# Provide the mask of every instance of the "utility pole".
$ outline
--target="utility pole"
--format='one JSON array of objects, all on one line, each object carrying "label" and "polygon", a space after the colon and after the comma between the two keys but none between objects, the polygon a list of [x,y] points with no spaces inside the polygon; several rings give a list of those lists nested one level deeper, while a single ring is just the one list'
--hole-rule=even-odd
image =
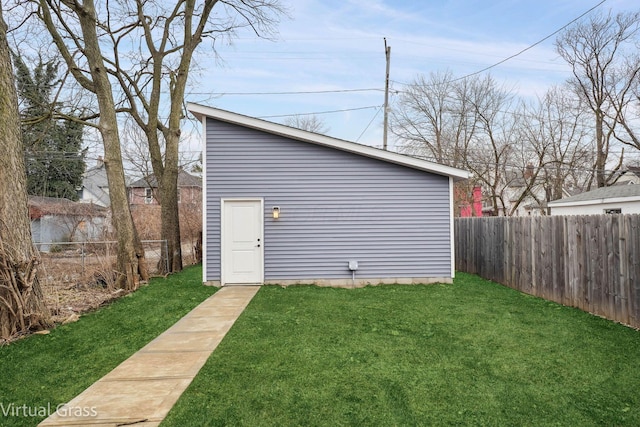
[{"label": "utility pole", "polygon": [[385,47],[386,65],[386,70],[385,89],[384,112],[383,137],[383,150],[387,150],[387,140],[388,118],[388,113],[389,107],[388,105],[389,89],[390,63],[391,47],[387,45],[386,37],[384,40]]}]

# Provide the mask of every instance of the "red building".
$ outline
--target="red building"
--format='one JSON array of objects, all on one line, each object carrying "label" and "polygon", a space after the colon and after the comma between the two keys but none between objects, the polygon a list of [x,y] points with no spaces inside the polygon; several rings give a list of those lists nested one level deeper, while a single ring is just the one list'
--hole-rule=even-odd
[{"label": "red building", "polygon": [[472,189],[470,201],[464,199],[468,199],[468,195],[459,198],[460,217],[482,217],[482,190],[480,186],[476,186]]}]

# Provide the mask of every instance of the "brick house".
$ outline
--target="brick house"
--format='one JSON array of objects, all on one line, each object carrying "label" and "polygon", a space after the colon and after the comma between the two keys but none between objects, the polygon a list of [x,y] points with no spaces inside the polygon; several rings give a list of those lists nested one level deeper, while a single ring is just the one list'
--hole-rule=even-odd
[{"label": "brick house", "polygon": [[[129,194],[129,202],[131,206],[140,205],[159,205],[156,195],[158,188],[158,184],[154,174],[142,178],[132,183],[128,186]],[[202,197],[202,179],[198,177],[181,170],[178,176],[178,204],[199,204]]]},{"label": "brick house", "polygon": [[[200,237],[202,229],[202,179],[181,170],[178,176],[178,199],[180,230],[183,247],[183,255],[192,255],[194,259],[198,259],[195,248]],[[157,180],[153,174],[134,182],[128,186],[129,201],[134,222],[141,239],[146,240],[156,240],[161,238],[161,207],[156,197],[156,193],[158,189]]]}]

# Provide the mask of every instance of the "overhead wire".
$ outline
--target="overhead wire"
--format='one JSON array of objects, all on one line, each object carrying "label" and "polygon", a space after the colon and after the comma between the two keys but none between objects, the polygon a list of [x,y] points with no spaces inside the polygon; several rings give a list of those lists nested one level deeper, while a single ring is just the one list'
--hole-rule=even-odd
[{"label": "overhead wire", "polygon": [[[251,96],[274,95],[297,95],[320,94],[343,93],[366,92],[380,92],[385,90],[380,88],[358,88],[356,89],[342,89],[307,91],[291,91],[269,92],[190,92],[191,95],[233,96]],[[451,80],[451,82],[459,81],[484,72],[496,67],[510,60],[519,56],[547,40],[604,4],[608,0],[601,0],[600,2],[558,29],[543,38],[514,54],[480,70],[474,72]],[[377,110],[372,119],[367,125],[357,140],[359,140],[368,129],[379,114],[381,106],[369,106],[353,108],[314,112],[271,115],[258,117],[264,119],[289,117],[299,115],[314,115],[340,113],[345,112],[363,110],[376,108]],[[392,90],[396,94],[406,93],[406,91],[398,90]],[[409,86],[410,84],[397,81],[393,81],[399,84]],[[503,112],[516,115],[523,115],[516,112]]]},{"label": "overhead wire", "polygon": [[[600,2],[548,35],[514,54],[482,69],[466,75],[452,79],[450,82],[456,82],[485,72],[523,54],[554,36],[602,5],[609,0],[601,0]],[[363,89],[343,89],[329,90],[307,91],[258,92],[192,92],[193,95],[231,96],[258,95],[286,95],[309,94],[346,93],[354,92],[383,91],[383,89],[375,88],[367,88]],[[371,106],[358,108],[315,112],[262,116],[258,118],[274,118],[289,117],[299,115],[306,115],[327,114],[336,113],[374,108],[379,108],[376,106]],[[392,80],[393,82],[410,87],[410,84]],[[406,91],[398,90],[392,90],[397,94],[406,93]],[[371,121],[365,128],[364,133],[371,126]],[[374,120],[378,116],[379,110],[374,116]],[[361,138],[362,134],[358,137],[358,141]]]},{"label": "overhead wire", "polygon": [[297,116],[315,115],[324,114],[328,114],[344,112],[356,111],[363,110],[367,109],[380,108],[380,105],[373,105],[375,106],[370,106],[353,108],[333,110],[315,112],[303,113],[284,114],[263,116],[256,117],[260,119],[271,118],[279,118]]},{"label": "overhead wire", "polygon": [[385,91],[381,88],[365,88],[363,89],[343,89],[327,90],[305,91],[292,91],[270,92],[189,92],[190,95],[201,95],[224,96],[230,95],[234,96],[251,95],[287,95],[310,94],[319,94],[342,93],[362,92],[377,91]]},{"label": "overhead wire", "polygon": [[[508,61],[519,56],[537,46],[565,29],[605,3],[609,0],[601,0],[600,2],[569,22],[545,37],[530,45],[516,53],[493,64],[471,73],[451,80],[453,82],[465,79],[492,69]],[[405,85],[411,85],[409,84],[396,81],[394,82]]]},{"label": "overhead wire", "polygon": [[496,67],[524,53],[547,40],[574,23],[594,10],[603,4],[608,0],[601,0],[600,2],[579,16],[547,36],[534,43],[523,49],[517,53],[510,56],[494,64],[475,72],[459,78],[456,80],[462,80],[469,77],[482,73],[488,70]]},{"label": "overhead wire", "polygon": [[366,132],[371,125],[379,114],[382,109],[384,106],[385,105],[381,105],[377,110],[372,118],[364,129],[355,141],[356,142],[358,142]]}]

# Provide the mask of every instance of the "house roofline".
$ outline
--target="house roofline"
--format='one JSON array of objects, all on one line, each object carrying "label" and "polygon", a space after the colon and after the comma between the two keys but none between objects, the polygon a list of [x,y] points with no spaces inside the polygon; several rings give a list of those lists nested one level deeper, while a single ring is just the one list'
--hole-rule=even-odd
[{"label": "house roofline", "polygon": [[640,202],[640,196],[630,196],[628,197],[602,198],[571,202],[571,201],[566,202],[562,202],[561,199],[557,201],[549,202],[548,206],[553,208],[554,207],[569,207],[578,206],[595,205],[613,203],[636,202]]},{"label": "house roofline", "polygon": [[187,108],[198,120],[202,121],[203,117],[208,117],[225,122],[242,126],[289,138],[356,154],[436,174],[450,177],[456,180],[469,179],[470,172],[401,154],[380,149],[369,146],[310,132],[276,123],[216,108],[209,107],[194,103],[188,103]]}]

